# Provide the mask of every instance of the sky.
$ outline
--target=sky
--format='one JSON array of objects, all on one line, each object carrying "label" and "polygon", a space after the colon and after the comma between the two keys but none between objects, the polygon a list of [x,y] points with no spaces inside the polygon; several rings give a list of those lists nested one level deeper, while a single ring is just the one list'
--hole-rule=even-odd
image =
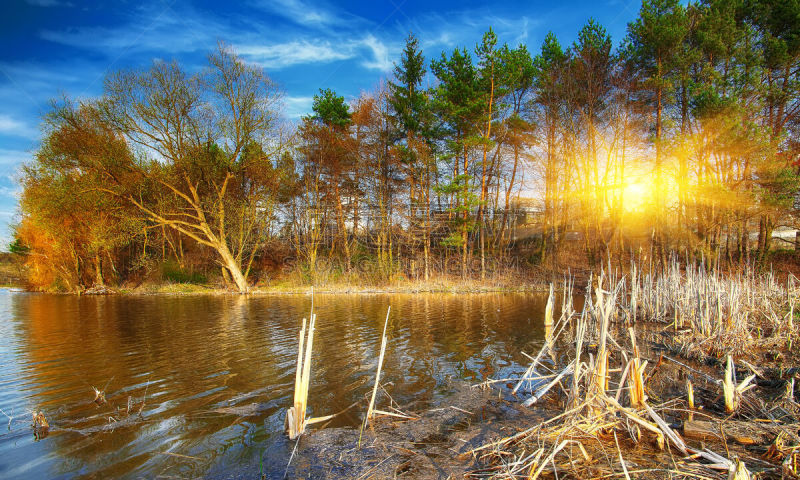
[{"label": "sky", "polygon": [[155,60],[177,60],[188,70],[198,70],[206,66],[206,56],[222,40],[246,61],[261,66],[284,91],[284,116],[294,120],[310,112],[313,96],[321,88],[330,88],[352,100],[390,76],[410,31],[416,35],[428,61],[456,48],[473,49],[489,26],[495,30],[500,43],[525,44],[535,55],[548,31],[554,32],[565,47],[575,41],[579,30],[591,17],[606,27],[616,47],[625,36],[627,25],[638,13],[641,0],[537,1],[459,1],[375,0],[340,2],[314,0],[245,0],[226,2],[210,0],[114,0],[92,1],[70,0],[0,0],[0,181],[0,249],[5,250],[12,237],[11,226],[18,220],[19,166],[30,161],[39,144],[41,117],[48,112],[51,101],[66,96],[77,100],[101,96],[105,74],[124,68],[147,68]]}]

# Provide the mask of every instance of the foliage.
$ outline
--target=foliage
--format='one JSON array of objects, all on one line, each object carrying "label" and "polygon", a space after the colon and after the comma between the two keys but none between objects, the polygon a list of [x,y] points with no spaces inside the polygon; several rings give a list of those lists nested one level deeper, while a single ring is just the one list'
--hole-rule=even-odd
[{"label": "foliage", "polygon": [[140,278],[157,263],[176,265],[167,276],[176,281],[200,281],[187,272],[219,272],[232,289],[245,293],[254,280],[269,283],[282,274],[300,282],[423,279],[445,272],[465,279],[519,259],[554,271],[581,260],[597,264],[642,248],[663,264],[671,253],[709,256],[714,262],[767,260],[775,225],[795,225],[800,157],[800,7],[792,0],[703,0],[687,5],[676,0],[645,0],[617,49],[603,26],[590,18],[568,46],[550,32],[537,50],[504,44],[490,27],[473,48],[459,46],[428,61],[416,36],[409,35],[389,80],[352,100],[326,87],[314,96],[311,114],[288,128],[278,118],[280,91],[265,73],[222,45],[209,55],[208,67],[198,71],[160,60],[147,69],[111,72],[100,99],[56,102],[45,120],[41,147],[22,175],[21,217],[13,250],[25,258],[27,279],[34,288],[80,290],[94,284]]}]

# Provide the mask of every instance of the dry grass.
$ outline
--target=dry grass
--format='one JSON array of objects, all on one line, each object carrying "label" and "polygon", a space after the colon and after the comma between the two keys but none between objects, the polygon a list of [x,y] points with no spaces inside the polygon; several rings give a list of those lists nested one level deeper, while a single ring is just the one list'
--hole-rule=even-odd
[{"label": "dry grass", "polygon": [[[774,440],[771,458],[732,448],[725,437],[713,446],[702,444],[694,446],[685,440],[675,422],[692,419],[695,414],[710,418],[713,425],[727,420],[713,415],[717,398],[724,397],[725,412],[742,420],[739,424],[759,430],[757,419],[768,418],[774,427],[792,419],[796,425],[800,408],[794,400],[793,387],[772,404],[754,394],[756,372],[738,384],[733,359],[745,350],[754,355],[766,345],[789,349],[797,334],[792,319],[797,290],[792,276],[784,286],[777,283],[771,274],[757,276],[753,271],[727,277],[698,266],[682,269],[675,261],[662,273],[642,273],[641,265],[632,265],[629,276],[602,273],[595,279],[590,277],[583,309],[579,315],[571,309],[573,289],[565,281],[561,315],[554,328],[556,333],[541,350],[559,350],[562,364],[549,375],[535,373],[541,352],[514,389],[515,394],[524,381],[540,380],[524,403],[530,405],[548,395],[551,404],[562,406],[561,413],[542,423],[471,451],[483,467],[470,475],[475,478],[694,478],[723,478],[739,480],[752,479],[748,464],[758,465],[762,475],[795,475],[800,440],[795,427],[785,429],[785,436]],[[674,392],[658,391],[659,401],[649,399],[647,381],[659,367],[661,360],[647,372],[648,361],[642,359],[633,325],[644,320],[655,322],[681,346],[688,341],[704,346],[703,353],[727,355],[728,364],[722,381],[708,374],[701,378],[717,392],[716,400],[704,395],[703,405],[696,405],[695,388],[687,379],[685,392],[666,402],[662,395]],[[618,342],[613,332],[627,332],[628,342]],[[621,361],[616,369],[610,363],[611,354]]]}]

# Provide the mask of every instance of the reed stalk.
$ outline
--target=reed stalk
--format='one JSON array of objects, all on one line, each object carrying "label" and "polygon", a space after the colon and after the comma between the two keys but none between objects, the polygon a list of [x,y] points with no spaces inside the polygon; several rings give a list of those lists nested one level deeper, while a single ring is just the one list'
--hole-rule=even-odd
[{"label": "reed stalk", "polygon": [[723,390],[725,409],[726,413],[731,414],[737,411],[739,406],[742,395],[747,391],[755,387],[751,382],[757,377],[754,373],[737,385],[735,367],[732,360],[732,356],[728,355],[724,377],[722,384]]},{"label": "reed stalk", "polygon": [[634,356],[631,361],[628,380],[629,384],[629,393],[631,406],[636,407],[643,407],[645,403],[644,381],[643,376],[645,366],[641,363],[638,346],[637,345],[634,330],[632,327],[628,329],[633,349]]},{"label": "reed stalk", "polygon": [[[755,352],[763,345],[768,348],[790,345],[794,332],[792,320],[798,292],[793,276],[784,284],[779,284],[772,273],[758,274],[751,268],[737,274],[721,275],[715,266],[707,267],[705,263],[680,265],[675,257],[659,271],[640,262],[631,263],[630,275],[621,277],[610,268],[596,276],[590,273],[583,310],[572,328],[574,347],[569,343],[567,358],[552,356],[562,360],[552,375],[536,377],[540,380],[548,379],[532,396],[522,401],[527,405],[540,401],[546,395],[566,394],[566,411],[546,421],[503,439],[473,450],[486,452],[489,448],[498,460],[494,467],[501,478],[533,478],[542,476],[548,468],[557,478],[562,476],[558,469],[565,469],[567,478],[585,478],[592,468],[575,461],[576,446],[587,459],[585,448],[593,448],[586,440],[603,443],[610,433],[625,432],[638,444],[643,435],[653,436],[660,447],[685,456],[676,472],[699,478],[711,478],[691,472],[721,471],[732,480],[745,480],[751,478],[746,466],[726,449],[726,456],[715,453],[704,446],[702,450],[690,448],[678,430],[664,419],[674,418],[674,401],[650,405],[645,390],[645,379],[652,378],[656,367],[647,372],[647,361],[641,357],[633,324],[642,321],[670,324],[676,347],[695,354],[728,358],[722,381],[669,357],[664,358],[701,377],[709,384],[722,386],[726,413],[742,415],[743,395],[755,386],[753,382],[759,370],[741,359],[754,373],[741,381],[737,381],[733,357]],[[620,330],[610,327],[613,322],[627,322],[632,351],[623,350],[613,336]],[[516,393],[535,369],[537,361],[546,349],[559,352],[556,341],[549,341],[513,389]],[[693,383],[686,380],[688,419],[692,421],[697,408]],[[794,406],[793,386],[789,381],[779,401]],[[553,288],[551,284],[544,320],[545,326],[552,322]],[[564,325],[573,317],[563,314],[569,302],[566,281],[561,304]],[[609,354],[622,356],[618,370],[609,370]],[[629,393],[630,406],[621,406],[622,392]],[[627,471],[626,460],[621,460],[622,476],[633,475]],[[563,381],[564,389],[552,388]],[[658,328],[662,334],[668,329]]]},{"label": "reed stalk", "polygon": [[311,364],[316,315],[312,313],[307,332],[306,331],[307,321],[304,317],[299,337],[297,364],[293,405],[287,412],[287,426],[290,439],[294,439],[303,434],[307,425],[315,422],[311,420],[321,421],[318,419],[307,419],[306,417],[311,368]]},{"label": "reed stalk", "polygon": [[380,379],[387,343],[387,338],[386,334],[391,307],[388,307],[383,331],[380,350],[376,374],[375,381],[365,420],[365,424],[370,421],[374,412],[374,408],[378,387],[380,383]]}]

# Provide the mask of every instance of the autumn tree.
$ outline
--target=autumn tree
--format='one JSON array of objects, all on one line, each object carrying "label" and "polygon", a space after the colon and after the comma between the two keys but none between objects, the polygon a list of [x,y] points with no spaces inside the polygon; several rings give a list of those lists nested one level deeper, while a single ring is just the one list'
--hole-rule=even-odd
[{"label": "autumn tree", "polygon": [[[93,173],[99,180],[93,188],[129,202],[149,222],[170,228],[213,250],[221,266],[240,292],[248,292],[248,268],[261,243],[247,239],[259,238],[262,220],[253,214],[265,205],[262,201],[267,189],[256,187],[269,178],[267,166],[278,149],[275,127],[275,109],[279,96],[276,87],[260,69],[246,64],[227,48],[222,46],[209,57],[209,67],[191,75],[175,63],[156,61],[150,69],[118,72],[107,76],[104,97],[96,104],[87,104],[77,108],[67,103],[51,115],[52,131],[72,134],[76,141],[60,144],[58,153],[70,168]],[[104,142],[85,142],[95,128],[101,128],[108,139]]]},{"label": "autumn tree", "polygon": [[[108,180],[97,170],[82,167],[104,158],[129,159],[131,154],[122,138],[100,121],[97,110],[89,108],[76,109],[71,104],[51,115],[45,125],[46,135],[33,163],[23,166],[21,177],[23,192],[20,202],[22,219],[14,234],[24,244],[32,248],[26,262],[31,270],[30,281],[37,288],[61,288],[77,290],[93,285],[104,285],[107,277],[117,272],[117,250],[131,243],[131,239],[142,233],[144,226],[131,209],[132,205],[97,189]],[[70,111],[70,122],[63,124],[65,109]],[[118,177],[124,176],[125,172],[119,172]]]}]

